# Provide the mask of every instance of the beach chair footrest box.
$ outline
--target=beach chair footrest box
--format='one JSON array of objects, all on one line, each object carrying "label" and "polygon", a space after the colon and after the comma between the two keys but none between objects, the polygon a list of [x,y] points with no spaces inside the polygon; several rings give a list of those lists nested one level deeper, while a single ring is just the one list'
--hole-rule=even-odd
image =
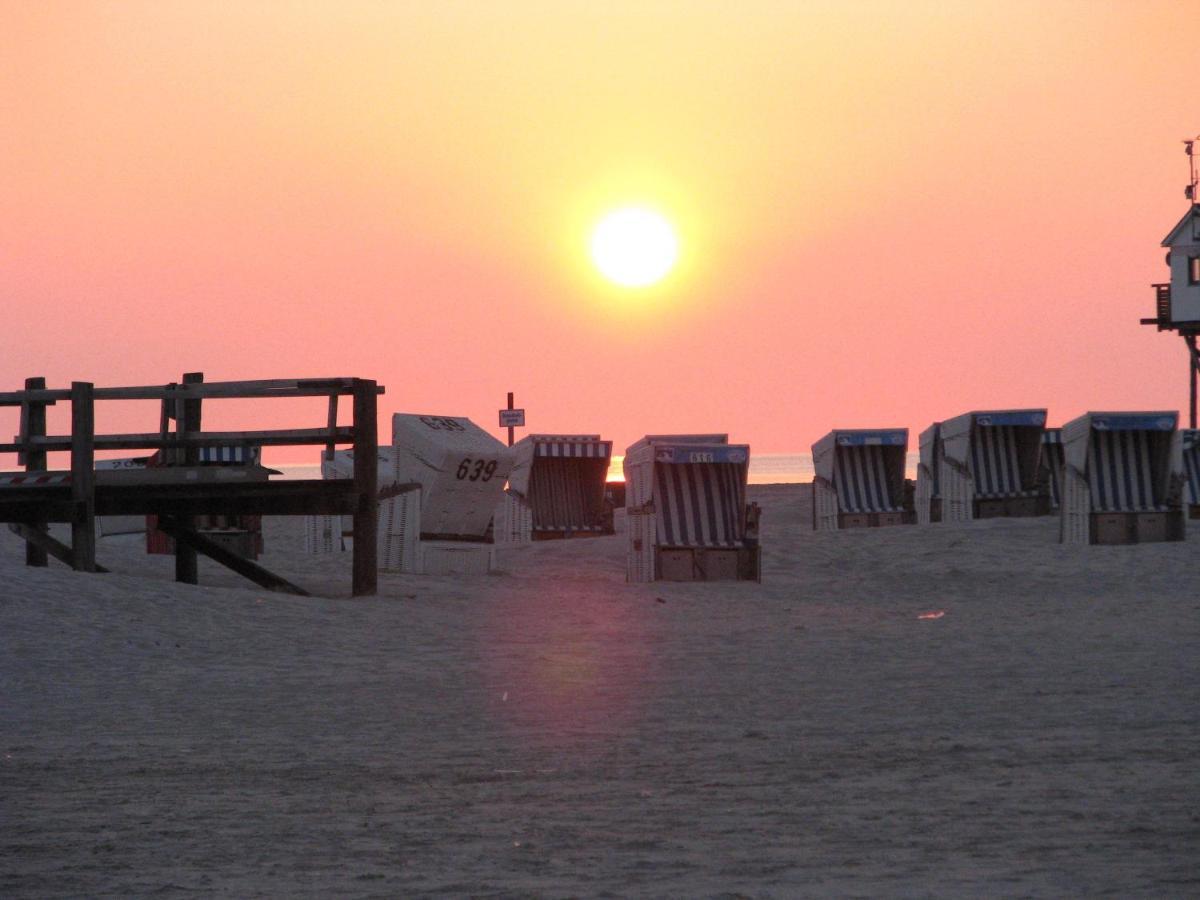
[{"label": "beach chair footrest box", "polygon": [[980,499],[975,501],[975,518],[980,519],[985,519],[1001,517],[1006,517],[1008,514],[1008,501],[1005,499]]},{"label": "beach chair footrest box", "polygon": [[1112,545],[1129,544],[1135,542],[1134,515],[1129,513],[1093,513],[1091,521],[1092,543],[1102,545]]},{"label": "beach chair footrest box", "polygon": [[1027,497],[1009,498],[1006,502],[1006,515],[1010,517],[1035,517],[1044,514],[1040,497],[1036,496]]},{"label": "beach chair footrest box", "polygon": [[420,549],[421,573],[427,575],[486,575],[495,567],[495,554],[494,545],[480,543],[460,542],[448,542],[430,543],[422,542]]},{"label": "beach chair footrest box", "polygon": [[868,527],[872,524],[870,520],[870,515],[866,513],[840,513],[838,516],[838,527],[842,529]]},{"label": "beach chair footrest box", "polygon": [[905,516],[904,512],[890,511],[873,514],[872,519],[872,525],[878,527],[887,527],[906,524]]},{"label": "beach chair footrest box", "polygon": [[1092,543],[1113,545],[1184,540],[1182,522],[1177,513],[1161,512],[1144,512],[1140,513],[1093,513],[1091,517]]}]

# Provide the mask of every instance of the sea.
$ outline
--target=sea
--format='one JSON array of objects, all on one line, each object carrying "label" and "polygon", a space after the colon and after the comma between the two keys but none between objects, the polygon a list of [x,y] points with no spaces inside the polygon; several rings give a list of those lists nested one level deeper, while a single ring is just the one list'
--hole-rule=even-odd
[{"label": "sea", "polygon": [[[747,481],[752,484],[791,483],[806,483],[811,481],[815,475],[811,454],[807,453],[789,454],[751,454]],[[321,478],[319,466],[290,464],[272,465],[282,473],[285,479]],[[622,456],[614,456],[611,460],[608,481],[623,481]],[[915,478],[919,457],[917,452],[909,452],[906,458],[906,473],[908,478]]]}]

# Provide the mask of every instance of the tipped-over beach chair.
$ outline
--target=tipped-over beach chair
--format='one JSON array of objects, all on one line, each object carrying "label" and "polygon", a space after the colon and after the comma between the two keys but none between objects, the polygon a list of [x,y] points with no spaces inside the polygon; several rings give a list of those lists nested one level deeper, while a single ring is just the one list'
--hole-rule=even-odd
[{"label": "tipped-over beach chair", "polygon": [[516,542],[613,534],[612,508],[606,501],[606,483],[612,444],[596,435],[529,435],[513,445],[513,465],[504,499],[496,513],[496,542]]},{"label": "tipped-over beach chair", "polygon": [[961,521],[1002,516],[1033,516],[1043,513],[1048,500],[1038,490],[1038,478],[1046,409],[973,411],[942,422],[940,430],[942,453],[939,477],[943,521]]},{"label": "tipped-over beach chair", "polygon": [[494,564],[493,514],[502,497],[512,466],[511,449],[465,417],[395,414],[393,418],[392,459],[392,497],[381,499],[380,543],[379,560],[384,569],[429,574],[485,574]]},{"label": "tipped-over beach chair", "polygon": [[835,530],[844,528],[906,524],[915,521],[905,508],[905,461],[908,439],[908,429],[842,429],[833,431],[811,446],[815,475],[813,483],[813,530]]},{"label": "tipped-over beach chair", "polygon": [[1065,543],[1120,544],[1184,539],[1184,477],[1181,444],[1176,428],[1176,412],[1090,412],[1062,426],[1065,453],[1060,538]]},{"label": "tipped-over beach chair", "polygon": [[627,580],[632,582],[760,579],[760,549],[758,545],[758,506],[745,504],[750,446],[729,444],[727,434],[700,435],[649,435],[629,447],[624,458],[628,542]]},{"label": "tipped-over beach chair", "polygon": [[[227,477],[239,476],[236,480],[267,481],[270,475],[279,473],[261,466],[261,446],[225,446],[198,448],[196,466],[188,465],[184,476],[188,482],[210,476],[217,480]],[[245,558],[256,559],[263,551],[262,517],[258,515],[211,515],[195,516],[196,531],[204,537]],[[122,467],[108,471],[112,473],[123,472],[134,478],[159,479],[171,477],[171,472],[183,466],[178,451],[161,450],[146,459],[144,467]],[[157,515],[148,515],[145,520],[147,554],[175,554],[175,540],[157,528]]]}]

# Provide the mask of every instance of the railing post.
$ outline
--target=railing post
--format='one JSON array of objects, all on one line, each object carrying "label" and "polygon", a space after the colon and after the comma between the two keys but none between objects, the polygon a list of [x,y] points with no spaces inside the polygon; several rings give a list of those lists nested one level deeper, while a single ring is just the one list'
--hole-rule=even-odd
[{"label": "railing post", "polygon": [[354,481],[357,503],[353,521],[352,596],[376,595],[378,582],[377,558],[378,496],[378,471],[377,394],[375,380],[355,379],[353,383],[353,427]]},{"label": "railing post", "polygon": [[93,396],[94,386],[86,382],[73,382],[71,389],[71,486],[74,508],[72,522],[72,554],[75,570],[95,572],[94,416]]},{"label": "railing post", "polygon": [[[195,548],[175,539],[175,565],[176,581],[193,585],[198,583],[198,557]],[[179,402],[177,409],[177,434],[183,436],[191,436],[201,431],[201,399],[186,399]],[[194,447],[186,447],[177,456],[177,461],[184,466],[197,465],[199,458],[199,449]],[[190,531],[195,529],[195,518],[190,516],[176,516],[176,521],[180,527]],[[185,373],[182,378],[183,385],[198,384],[203,382],[203,373]]]},{"label": "railing post", "polygon": [[[27,472],[47,470],[47,452],[43,449],[34,449],[27,444],[31,437],[41,437],[46,435],[46,406],[45,402],[27,401],[22,408],[22,416],[20,441],[26,444],[26,448],[20,456]],[[30,542],[26,542],[25,549],[26,566],[45,567],[49,563],[46,550]],[[46,378],[34,377],[25,379],[25,387],[27,391],[44,390],[46,386]],[[29,522],[29,526],[44,533],[47,529],[45,520]]]}]

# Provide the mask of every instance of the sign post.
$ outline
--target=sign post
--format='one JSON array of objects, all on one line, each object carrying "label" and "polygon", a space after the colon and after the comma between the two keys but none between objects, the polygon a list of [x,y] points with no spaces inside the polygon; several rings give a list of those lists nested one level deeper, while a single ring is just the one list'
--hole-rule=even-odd
[{"label": "sign post", "polygon": [[513,392],[507,392],[507,408],[499,410],[499,423],[501,427],[506,427],[508,432],[508,446],[512,446],[514,442],[514,427],[525,427],[525,410],[513,408],[514,396]]}]

